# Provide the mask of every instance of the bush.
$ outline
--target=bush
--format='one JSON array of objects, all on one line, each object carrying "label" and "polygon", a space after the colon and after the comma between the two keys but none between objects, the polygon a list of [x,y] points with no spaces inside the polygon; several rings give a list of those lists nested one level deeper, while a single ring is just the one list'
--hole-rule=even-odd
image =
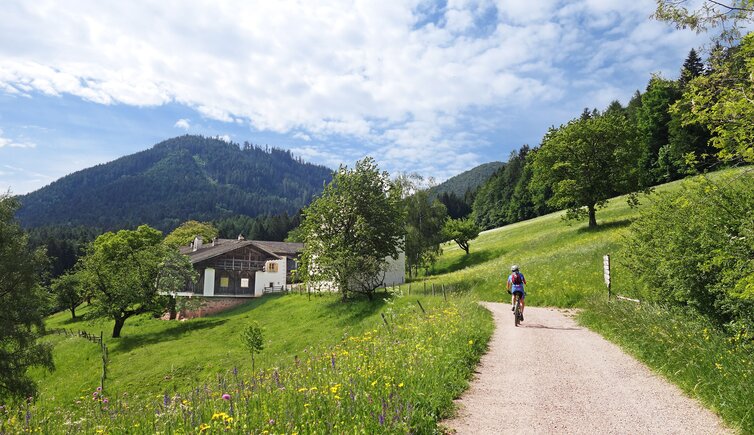
[{"label": "bush", "polygon": [[738,329],[754,327],[754,222],[754,186],[750,170],[733,177],[724,177],[714,182],[706,178],[700,177],[685,181],[679,191],[662,194],[632,225],[624,243],[621,256],[627,267],[635,273],[645,299],[680,306],[688,306],[720,325],[734,326]]}]

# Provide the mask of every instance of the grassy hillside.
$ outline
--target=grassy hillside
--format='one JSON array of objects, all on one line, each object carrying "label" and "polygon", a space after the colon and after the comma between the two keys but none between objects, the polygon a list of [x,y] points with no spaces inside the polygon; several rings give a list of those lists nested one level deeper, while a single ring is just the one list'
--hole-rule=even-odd
[{"label": "grassy hillside", "polygon": [[[754,374],[754,357],[730,347],[723,332],[700,327],[699,320],[655,309],[604,303],[607,291],[602,280],[602,254],[615,252],[621,237],[638,212],[619,198],[598,213],[599,228],[589,231],[585,223],[568,226],[558,213],[485,232],[472,242],[469,256],[454,245],[444,245],[444,253],[430,276],[420,278],[428,287],[451,286],[456,294],[468,294],[470,300],[509,301],[502,282],[512,264],[520,264],[528,280],[528,301],[535,306],[583,307],[582,321],[616,342],[717,411],[733,426],[754,431],[754,419],[748,405],[754,401],[754,389],[748,381]],[[127,321],[122,340],[106,339],[111,355],[110,378],[106,387],[109,393],[141,397],[140,407],[166,396],[202,385],[216,385],[233,374],[235,367],[243,378],[251,377],[249,356],[239,340],[239,333],[248,320],[258,320],[266,329],[267,345],[258,362],[266,370],[294,368],[295,357],[305,359],[350,342],[350,338],[375,331],[391,334],[382,322],[381,313],[392,319],[395,312],[408,311],[415,313],[402,328],[413,328],[419,324],[416,289],[424,287],[421,282],[413,282],[412,296],[342,304],[333,296],[311,297],[296,295],[266,297],[217,316],[183,322],[167,322],[145,317]],[[56,373],[35,373],[41,388],[40,407],[69,406],[98,386],[100,365],[97,346],[79,338],[48,337],[55,345]],[[424,339],[416,343],[411,356],[436,350],[442,355],[455,351],[460,341],[481,351],[489,335],[490,315],[442,331],[452,333],[455,345],[439,350]],[[427,424],[426,417],[448,411],[452,394],[437,399],[432,392],[442,390],[449,380],[425,379],[423,372],[416,372],[411,392],[428,412],[408,425]],[[82,329],[95,333],[111,330],[112,322],[70,322],[65,312],[48,319],[48,327]],[[379,351],[361,362],[396,374],[403,371],[386,351]],[[626,295],[632,292],[630,274],[621,268],[619,257],[613,260],[613,289]],[[440,316],[458,316],[456,311],[444,309],[447,303],[442,297],[419,296],[426,309],[437,309]],[[454,386],[455,395],[462,387],[468,372],[461,372],[461,384]],[[386,348],[406,341],[386,338]],[[678,182],[659,187],[658,191],[678,188]],[[469,365],[478,353],[462,356]],[[377,380],[363,381],[369,389]],[[408,287],[404,285],[399,293],[408,294]],[[435,330],[428,337],[441,337]],[[652,200],[651,196],[643,199],[644,204]]]},{"label": "grassy hillside", "polygon": [[[58,370],[51,374],[37,373],[42,393],[36,401],[18,406],[0,406],[0,433],[221,433],[341,433],[358,429],[367,433],[431,433],[437,431],[437,420],[449,416],[455,399],[464,389],[492,333],[492,316],[472,299],[460,297],[392,297],[343,304],[335,294],[309,298],[295,294],[260,299],[221,315],[179,323],[143,317],[132,323],[122,339],[106,340],[111,352],[110,376],[104,390],[97,389],[99,378],[98,346],[78,338],[52,337]],[[249,371],[248,354],[241,348],[238,334],[251,318],[265,325],[266,346],[254,372]],[[70,325],[60,315],[48,320],[51,326],[87,326],[92,329],[105,325],[76,322]]]},{"label": "grassy hillside", "polygon": [[[710,326],[710,322],[688,312],[621,302],[606,303],[607,290],[603,280],[602,255],[617,252],[623,235],[642,208],[630,209],[621,197],[610,201],[608,207],[597,213],[599,228],[590,231],[585,223],[566,225],[558,213],[484,232],[472,242],[469,256],[453,244],[445,244],[443,255],[430,276],[422,278],[428,284],[449,284],[462,289],[480,300],[509,301],[511,297],[505,292],[504,281],[512,264],[519,264],[527,279],[527,302],[533,305],[583,308],[580,321],[619,345],[722,416],[729,425],[745,433],[754,433],[754,413],[751,406],[754,401],[754,349],[751,337],[729,335]],[[612,291],[634,297],[633,277],[621,264],[621,258],[612,255]],[[724,174],[749,172],[746,176],[754,178],[750,167],[719,172],[711,175],[714,179]],[[657,187],[656,192],[678,189],[682,180]],[[654,195],[642,198],[644,206],[653,200]]]},{"label": "grassy hillside", "polygon": [[[508,300],[509,296],[505,293],[504,282],[512,264],[519,264],[528,281],[527,292],[528,303],[539,306],[582,307],[595,298],[607,298],[607,290],[603,280],[603,255],[614,253],[619,245],[621,237],[643,206],[650,203],[656,193],[678,189],[682,180],[656,187],[653,194],[639,197],[642,203],[638,208],[630,208],[623,197],[611,199],[606,208],[597,212],[598,228],[589,229],[586,222],[568,224],[562,220],[563,212],[559,212],[495,229],[482,232],[478,238],[472,241],[469,255],[452,242],[443,245],[443,254],[428,277],[419,277],[429,283],[444,284],[468,291],[481,300],[494,301]],[[620,259],[612,256],[612,269],[613,291],[632,294],[632,281],[630,275],[621,265]],[[711,176],[717,177],[740,169],[717,172]]]},{"label": "grassy hillside", "polygon": [[[247,372],[251,370],[250,355],[241,342],[240,335],[242,329],[250,320],[257,320],[265,329],[266,348],[257,358],[257,367],[272,367],[289,363],[308,349],[335,344],[346,335],[358,335],[366,329],[373,327],[385,305],[383,298],[371,303],[364,301],[351,304],[341,304],[336,296],[317,296],[310,299],[303,295],[294,294],[286,296],[267,296],[218,315],[181,322],[161,321],[146,315],[127,320],[120,339],[109,339],[113,321],[101,319],[93,322],[80,320],[72,322],[69,313],[61,312],[48,319],[46,327],[82,330],[98,335],[103,330],[110,357],[108,390],[152,395],[189,388],[233,371]],[[81,338],[53,335],[48,338],[55,344],[54,356],[57,369],[53,373],[37,372],[43,400],[58,403],[70,403],[79,397],[82,389],[89,390],[98,384],[101,367],[99,347]]]}]

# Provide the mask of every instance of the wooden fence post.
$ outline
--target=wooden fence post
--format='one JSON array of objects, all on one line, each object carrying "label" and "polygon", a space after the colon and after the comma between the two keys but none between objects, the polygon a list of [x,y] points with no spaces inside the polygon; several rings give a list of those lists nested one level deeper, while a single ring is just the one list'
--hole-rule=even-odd
[{"label": "wooden fence post", "polygon": [[426,313],[426,312],[421,303],[418,299],[417,301],[417,305],[418,304],[421,310],[425,315]]}]

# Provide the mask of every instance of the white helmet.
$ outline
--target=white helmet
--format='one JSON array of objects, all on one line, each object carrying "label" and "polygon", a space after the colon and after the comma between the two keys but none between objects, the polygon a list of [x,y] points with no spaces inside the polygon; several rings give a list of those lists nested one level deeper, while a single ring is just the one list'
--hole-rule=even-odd
[{"label": "white helmet", "polygon": [[514,265],[512,266],[511,267],[511,272],[515,272],[519,271],[519,267],[518,265]]}]

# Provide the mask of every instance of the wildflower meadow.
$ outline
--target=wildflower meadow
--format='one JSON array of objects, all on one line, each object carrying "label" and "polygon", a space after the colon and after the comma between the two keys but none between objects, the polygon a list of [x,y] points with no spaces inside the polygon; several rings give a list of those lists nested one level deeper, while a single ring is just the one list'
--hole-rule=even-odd
[{"label": "wildflower meadow", "polygon": [[490,313],[466,298],[422,299],[426,306],[403,304],[399,307],[388,305],[384,312],[384,320],[360,335],[346,336],[340,343],[325,349],[310,349],[284,365],[262,369],[244,376],[236,369],[229,369],[228,375],[186,391],[165,393],[147,398],[130,396],[128,391],[101,391],[94,387],[70,406],[54,409],[42,407],[31,401],[18,406],[0,408],[0,433],[40,432],[45,433],[248,433],[427,433],[437,429],[437,421],[451,412],[453,399],[463,390],[491,335],[493,327]]}]

